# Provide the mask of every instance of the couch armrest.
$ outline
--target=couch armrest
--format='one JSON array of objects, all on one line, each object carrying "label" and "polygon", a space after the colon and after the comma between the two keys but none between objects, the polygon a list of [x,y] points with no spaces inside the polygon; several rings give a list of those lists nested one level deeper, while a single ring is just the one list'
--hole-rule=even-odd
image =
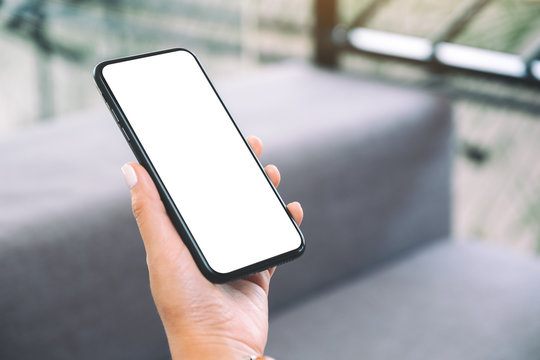
[{"label": "couch armrest", "polygon": [[225,98],[245,134],[258,134],[264,141],[263,162],[274,162],[282,173],[282,183],[279,189],[285,201],[300,200],[306,215],[302,227],[306,240],[306,252],[299,260],[279,267],[272,283],[270,305],[273,310],[303,298],[313,292],[334,284],[422,244],[448,236],[450,232],[450,193],[452,142],[451,104],[446,98],[425,92],[368,81],[349,74],[332,72],[300,64],[286,64],[223,86]]}]

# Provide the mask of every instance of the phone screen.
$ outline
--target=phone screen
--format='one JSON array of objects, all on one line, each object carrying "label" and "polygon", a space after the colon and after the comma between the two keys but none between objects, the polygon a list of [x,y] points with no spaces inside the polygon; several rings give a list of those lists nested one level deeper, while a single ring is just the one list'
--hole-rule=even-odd
[{"label": "phone screen", "polygon": [[227,273],[300,248],[303,243],[301,235],[229,115],[207,78],[195,57],[188,51],[178,50],[159,54],[111,63],[104,66],[102,71],[103,77],[111,92],[168,193],[209,266],[216,272]]}]

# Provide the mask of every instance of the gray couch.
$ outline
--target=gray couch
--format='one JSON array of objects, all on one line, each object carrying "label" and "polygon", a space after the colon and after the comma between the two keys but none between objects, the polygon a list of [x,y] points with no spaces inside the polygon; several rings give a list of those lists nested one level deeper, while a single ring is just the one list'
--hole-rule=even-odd
[{"label": "gray couch", "polygon": [[[262,161],[278,164],[283,180],[280,191],[286,201],[300,200],[305,210],[306,253],[299,260],[279,267],[271,286],[270,335],[266,353],[281,359],[540,359],[540,262],[494,248],[451,240],[451,180],[453,143],[451,104],[444,97],[317,69],[308,64],[282,64],[216,84],[244,133],[260,135],[265,145]],[[166,340],[149,293],[144,252],[129,206],[129,195],[118,168],[133,156],[104,106],[2,138],[0,146],[0,359],[168,359]]]}]

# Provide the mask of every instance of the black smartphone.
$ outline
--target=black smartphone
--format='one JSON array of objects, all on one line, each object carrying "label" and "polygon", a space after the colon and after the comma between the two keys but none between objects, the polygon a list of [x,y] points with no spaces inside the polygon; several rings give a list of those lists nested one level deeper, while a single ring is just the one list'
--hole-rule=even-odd
[{"label": "black smartphone", "polygon": [[154,181],[171,220],[205,277],[210,281],[220,283],[255,273],[294,259],[304,252],[305,242],[302,234],[251,148],[230,115],[195,55],[186,49],[177,48],[104,61],[94,68],[94,79],[106,103],[140,164],[144,166]]}]

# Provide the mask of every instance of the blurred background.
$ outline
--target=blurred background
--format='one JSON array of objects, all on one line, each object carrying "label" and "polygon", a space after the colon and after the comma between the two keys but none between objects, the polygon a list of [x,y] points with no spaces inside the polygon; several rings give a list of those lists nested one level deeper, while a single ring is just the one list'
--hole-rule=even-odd
[{"label": "blurred background", "polygon": [[[224,78],[284,59],[312,60],[314,53],[314,2],[310,0],[171,0],[167,1],[107,0],[5,0],[0,2],[0,134],[24,131],[37,123],[58,121],[63,115],[102,105],[91,78],[93,66],[104,59],[170,47],[182,46],[191,49],[198,55],[212,78]],[[453,231],[457,238],[482,239],[533,254],[540,253],[540,98],[538,79],[531,82],[465,72],[449,73],[383,53],[382,57],[370,51],[359,54],[347,53],[340,58],[340,68],[372,78],[419,88],[433,89],[447,93],[454,99],[455,132],[458,140],[455,154],[453,188]],[[531,0],[457,1],[400,0],[393,1],[344,0],[339,2],[337,21],[345,29],[352,24],[384,33],[403,35],[402,41],[447,37],[453,43],[538,60],[540,45],[540,2]],[[344,34],[334,31],[337,41]]]},{"label": "blurred background", "polygon": [[307,244],[304,256],[280,267],[273,278],[269,299],[270,327],[267,352],[277,359],[356,359],[523,360],[540,359],[540,25],[540,1],[524,0],[95,0],[0,0],[0,359],[169,359],[167,343],[150,294],[143,248],[118,167],[133,156],[95,88],[91,73],[98,61],[171,47],[185,47],[196,53],[245,134],[259,134],[266,144],[262,162],[275,162],[283,176],[280,193],[286,201],[300,200],[307,212],[302,227]]}]

